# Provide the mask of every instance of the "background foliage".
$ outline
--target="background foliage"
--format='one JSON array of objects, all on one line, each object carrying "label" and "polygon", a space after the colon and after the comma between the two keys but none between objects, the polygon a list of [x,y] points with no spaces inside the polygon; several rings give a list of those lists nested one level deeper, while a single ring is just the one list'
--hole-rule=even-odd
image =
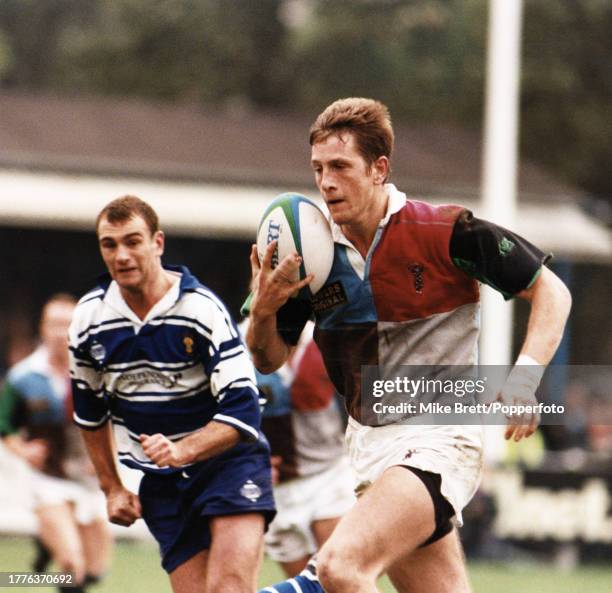
[{"label": "background foliage", "polygon": [[[327,102],[342,95],[373,95],[388,103],[395,118],[416,122],[450,122],[473,127],[481,126],[487,15],[487,0],[207,0],[1,0],[0,5],[0,84],[3,88],[140,97],[160,100],[197,102],[227,108],[317,112]],[[607,0],[525,0],[522,84],[522,148],[524,155],[545,165],[559,177],[612,202],[612,176],[608,171],[612,156],[608,130],[612,116],[612,3]]]}]

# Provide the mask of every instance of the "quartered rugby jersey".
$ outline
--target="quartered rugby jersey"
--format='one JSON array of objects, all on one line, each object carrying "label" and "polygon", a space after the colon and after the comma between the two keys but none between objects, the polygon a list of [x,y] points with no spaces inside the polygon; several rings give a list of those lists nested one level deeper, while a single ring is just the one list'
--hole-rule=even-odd
[{"label": "quartered rugby jersey", "polygon": [[335,252],[331,273],[323,288],[309,300],[291,299],[277,314],[277,326],[281,335],[289,344],[294,344],[306,320],[313,314],[316,320],[315,340],[321,351],[329,375],[339,393],[345,397],[349,414],[357,420],[361,419],[360,379],[362,364],[394,369],[398,365],[468,365],[477,363],[477,342],[479,331],[479,281],[485,282],[509,298],[532,284],[547,258],[541,251],[517,235],[496,225],[476,218],[465,208],[454,205],[434,206],[420,201],[410,201],[390,183],[386,187],[389,197],[386,216],[381,221],[365,260],[343,234],[340,228],[331,221]]},{"label": "quartered rugby jersey", "polygon": [[30,355],[10,369],[0,393],[0,435],[4,436],[15,433],[25,428],[27,439],[45,439],[49,444],[49,456],[45,462],[44,473],[58,477],[65,477],[63,462],[68,449],[67,429],[69,420],[68,412],[69,396],[69,385],[67,377],[55,377],[50,368],[48,361],[48,350],[41,345]]},{"label": "quartered rugby jersey", "polygon": [[270,444],[272,455],[282,457],[279,467],[279,483],[295,478],[319,474],[333,466],[344,453],[344,418],[339,408],[335,390],[327,375],[321,355],[310,334],[302,339],[291,359],[276,372],[266,375],[257,373],[258,384],[267,401],[262,417],[262,428]]},{"label": "quartered rugby jersey", "polygon": [[[162,433],[171,440],[178,440],[198,430],[212,420],[232,425],[254,446],[268,448],[260,429],[260,405],[253,367],[233,321],[222,302],[184,267],[168,267],[180,277],[166,295],[153,307],[144,320],[140,320],[123,299],[117,284],[107,276],[79,301],[70,330],[71,371],[74,397],[74,421],[82,428],[95,430],[112,418],[120,461],[129,466],[152,472],[172,472],[175,468],[159,468],[146,457],[139,442],[139,434]],[[239,445],[231,450],[237,454],[246,444]]]}]

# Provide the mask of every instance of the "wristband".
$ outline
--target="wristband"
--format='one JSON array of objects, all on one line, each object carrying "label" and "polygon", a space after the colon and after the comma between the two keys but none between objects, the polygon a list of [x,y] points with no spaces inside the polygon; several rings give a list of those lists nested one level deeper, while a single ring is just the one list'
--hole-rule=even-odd
[{"label": "wristband", "polygon": [[514,364],[519,365],[541,366],[545,366],[543,365],[542,365],[530,356],[526,354],[520,354],[517,359],[516,363]]},{"label": "wristband", "polygon": [[538,363],[532,358],[527,355],[520,355],[515,365],[510,372],[507,378],[505,392],[510,385],[514,388],[513,391],[517,391],[524,397],[528,396],[533,397],[538,388],[545,371],[545,366]]}]

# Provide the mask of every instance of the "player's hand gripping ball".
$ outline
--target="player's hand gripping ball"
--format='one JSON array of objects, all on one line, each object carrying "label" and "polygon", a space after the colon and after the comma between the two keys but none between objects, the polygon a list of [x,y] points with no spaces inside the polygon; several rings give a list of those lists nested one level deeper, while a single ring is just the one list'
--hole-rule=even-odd
[{"label": "player's hand gripping ball", "polygon": [[328,278],[332,267],[334,255],[334,244],[329,224],[325,216],[315,203],[302,195],[294,193],[285,193],[276,197],[267,208],[262,217],[257,234],[257,252],[261,264],[268,244],[273,241],[277,240],[277,247],[273,255],[272,267],[275,268],[288,254],[297,253],[303,258],[300,267],[296,272],[295,281],[303,279],[309,274],[315,275],[313,281],[301,290],[298,296],[308,298],[320,290]]}]

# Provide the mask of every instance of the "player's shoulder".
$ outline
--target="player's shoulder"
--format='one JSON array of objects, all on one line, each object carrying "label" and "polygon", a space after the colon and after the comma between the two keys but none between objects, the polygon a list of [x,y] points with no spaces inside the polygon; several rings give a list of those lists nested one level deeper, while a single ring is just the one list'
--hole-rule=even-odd
[{"label": "player's shoulder", "polygon": [[88,311],[100,306],[104,301],[105,296],[110,286],[112,281],[109,275],[106,274],[99,277],[95,285],[82,296],[79,300],[76,307],[76,312],[80,313],[84,311]]},{"label": "player's shoulder", "polygon": [[106,292],[103,288],[94,288],[86,293],[78,302],[73,315],[73,320],[87,317],[97,310],[101,309],[104,305],[104,299]]},{"label": "player's shoulder", "polygon": [[183,289],[178,305],[188,313],[197,317],[202,315],[207,316],[218,314],[228,315],[227,308],[221,298],[212,290],[197,280],[197,283]]},{"label": "player's shoulder", "polygon": [[424,224],[443,225],[453,227],[456,222],[464,213],[469,212],[464,206],[456,204],[434,204],[423,201],[410,199],[406,201],[405,205],[398,213],[398,218],[404,222],[413,222],[419,224]]},{"label": "player's shoulder", "polygon": [[10,368],[5,379],[12,385],[18,388],[23,384],[27,384],[35,378],[41,375],[44,375],[44,371],[46,364],[43,358],[43,352],[39,348]]},{"label": "player's shoulder", "polygon": [[180,295],[175,305],[166,317],[170,323],[174,323],[178,320],[187,323],[193,321],[197,326],[202,328],[207,338],[214,327],[219,327],[220,320],[222,326],[227,326],[232,337],[238,335],[234,322],[224,303],[215,292],[201,282],[185,267],[181,267],[180,272],[182,273],[180,289]]},{"label": "player's shoulder", "polygon": [[73,313],[72,320],[69,332],[72,341],[76,339],[91,327],[99,322],[108,313],[106,305],[104,300],[110,283],[110,279],[103,278],[100,282],[81,297],[78,302]]}]

